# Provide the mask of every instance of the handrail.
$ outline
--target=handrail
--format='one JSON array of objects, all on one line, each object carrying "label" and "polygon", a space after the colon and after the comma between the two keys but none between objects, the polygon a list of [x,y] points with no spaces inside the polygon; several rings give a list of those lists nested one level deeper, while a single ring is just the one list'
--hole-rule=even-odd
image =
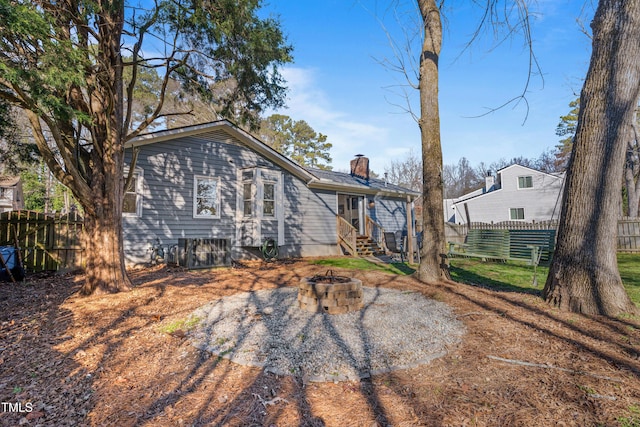
[{"label": "handrail", "polygon": [[357,254],[356,246],[357,230],[350,223],[340,216],[336,216],[337,220],[338,240],[339,245],[342,245],[352,256]]},{"label": "handrail", "polygon": [[366,215],[365,218],[365,231],[366,235],[376,242],[378,245],[386,251],[386,246],[384,236],[385,229],[380,224],[373,220],[370,216]]}]

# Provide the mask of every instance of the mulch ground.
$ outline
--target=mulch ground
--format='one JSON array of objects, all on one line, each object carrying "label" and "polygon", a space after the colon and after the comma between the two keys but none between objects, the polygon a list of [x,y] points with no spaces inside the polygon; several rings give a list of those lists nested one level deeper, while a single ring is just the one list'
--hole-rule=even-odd
[{"label": "mulch ground", "polygon": [[136,287],[132,292],[104,296],[82,297],[76,295],[84,277],[71,275],[34,278],[23,284],[0,283],[0,425],[59,426],[367,426],[640,426],[640,321],[592,317],[560,312],[549,307],[536,295],[502,292],[452,282],[435,285],[424,285],[414,279],[370,271],[351,273],[368,285],[416,291],[449,305],[468,329],[462,343],[444,357],[417,368],[392,372],[359,382],[308,383],[294,377],[279,377],[255,368],[241,366],[193,348],[179,325],[193,310],[211,300],[247,291],[297,285],[301,277],[324,273],[324,268],[300,260],[204,271],[193,271],[156,267],[130,272]]}]

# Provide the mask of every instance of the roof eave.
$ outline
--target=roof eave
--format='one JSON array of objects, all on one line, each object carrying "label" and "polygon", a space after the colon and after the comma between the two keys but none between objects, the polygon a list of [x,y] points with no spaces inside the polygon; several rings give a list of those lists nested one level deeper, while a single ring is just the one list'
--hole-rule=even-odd
[{"label": "roof eave", "polygon": [[361,186],[347,184],[315,179],[308,183],[308,188],[339,191],[347,191],[362,194],[392,197],[400,197],[404,198],[408,196],[413,200],[419,196],[419,193],[411,192],[404,192],[388,190],[383,190]]},{"label": "roof eave", "polygon": [[141,135],[125,143],[125,148],[132,148],[166,141],[178,138],[193,136],[217,130],[222,130],[239,140],[247,146],[262,155],[266,158],[307,183],[317,178],[308,171],[243,130],[239,128],[231,122],[227,120],[222,120],[178,129],[171,129],[148,134]]}]

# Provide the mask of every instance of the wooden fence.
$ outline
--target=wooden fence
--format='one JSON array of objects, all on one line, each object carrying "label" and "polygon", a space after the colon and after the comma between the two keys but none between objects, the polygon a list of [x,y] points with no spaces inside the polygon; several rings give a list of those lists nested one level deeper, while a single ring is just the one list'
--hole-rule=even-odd
[{"label": "wooden fence", "polygon": [[618,252],[623,252],[640,253],[640,218],[623,217],[618,222]]},{"label": "wooden fence", "polygon": [[[447,223],[445,229],[447,241],[462,243],[469,229],[512,229],[523,230],[557,229],[558,221],[545,221],[530,223],[515,221],[506,221],[498,223],[490,223],[471,222],[470,227],[465,224],[458,225]],[[640,253],[640,218],[624,217],[618,220],[618,241],[617,248],[618,252]]]},{"label": "wooden fence", "polygon": [[27,272],[53,271],[77,268],[83,264],[80,236],[83,228],[83,218],[76,212],[67,215],[53,214],[46,214],[30,211],[12,211],[0,214],[0,245],[14,245],[17,237],[17,243],[19,247],[24,267]]}]

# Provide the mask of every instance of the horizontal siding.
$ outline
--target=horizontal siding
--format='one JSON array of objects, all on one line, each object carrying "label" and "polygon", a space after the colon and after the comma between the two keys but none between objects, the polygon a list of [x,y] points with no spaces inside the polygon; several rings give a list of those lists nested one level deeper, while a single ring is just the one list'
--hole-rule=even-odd
[{"label": "horizontal siding", "polygon": [[[523,208],[525,213],[525,222],[537,221],[544,221],[558,218],[560,213],[560,199],[563,182],[561,178],[538,172],[514,168],[501,176],[502,189],[457,204],[456,215],[456,222],[461,223],[466,222],[464,204],[467,204],[471,222],[498,222],[511,220],[510,215],[510,208]],[[533,188],[517,189],[518,176],[533,175]]]},{"label": "horizontal siding", "polygon": [[[179,238],[231,238],[235,257],[247,255],[239,247],[236,237],[236,193],[237,169],[256,167],[269,168],[282,173],[281,169],[221,131],[195,136],[187,137],[140,146],[136,168],[142,170],[143,182],[143,196],[141,217],[124,217],[124,230],[125,252],[128,262],[133,263],[145,262],[149,260],[151,246],[157,239],[166,247],[177,244]],[[336,192],[312,191],[301,180],[284,171],[285,239],[281,254],[296,256],[307,254],[325,254],[334,253],[337,247],[335,216]],[[193,218],[194,180],[195,176],[221,177],[221,201],[220,218],[213,219]],[[263,220],[262,225],[263,237],[278,238],[277,221]],[[131,153],[128,149],[127,161]]]},{"label": "horizontal siding", "polygon": [[[231,238],[235,244],[236,232],[235,222],[236,200],[236,172],[238,168],[261,166],[279,169],[253,151],[233,140],[224,132],[219,131],[193,137],[188,137],[141,146],[136,167],[143,170],[143,192],[142,213],[140,217],[124,217],[124,229],[125,251],[129,261],[140,262],[148,260],[150,246],[158,238],[163,245],[176,245],[179,238]],[[221,177],[221,194],[220,219],[193,218],[194,176]]]},{"label": "horizontal siding", "polygon": [[301,248],[308,245],[332,245],[337,247],[336,210],[336,195],[335,191],[315,190],[310,190],[302,181],[290,175],[285,175],[284,185],[285,223],[285,240],[287,245]]},{"label": "horizontal siding", "polygon": [[406,214],[406,200],[390,198],[376,198],[374,205],[374,209],[369,209],[368,214],[371,218],[383,227],[387,231],[393,232],[401,230],[406,230],[406,225],[407,221]]}]

